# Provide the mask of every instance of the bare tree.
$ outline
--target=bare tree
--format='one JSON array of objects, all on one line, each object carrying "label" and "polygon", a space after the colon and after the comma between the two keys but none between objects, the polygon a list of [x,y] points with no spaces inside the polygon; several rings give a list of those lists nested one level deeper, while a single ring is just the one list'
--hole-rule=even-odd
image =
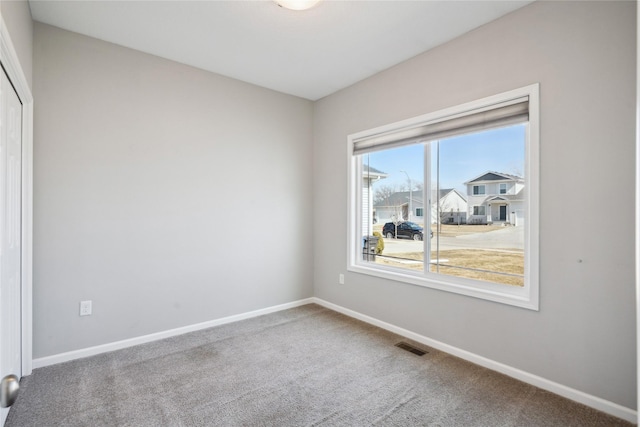
[{"label": "bare tree", "polygon": [[383,203],[390,198],[393,194],[397,192],[396,187],[389,185],[381,185],[375,189],[374,198],[374,204],[378,204]]},{"label": "bare tree", "polygon": [[[424,187],[423,183],[419,181],[413,181],[412,179],[411,184],[411,190],[415,192],[416,191],[422,191]],[[397,191],[402,191],[400,192],[409,191],[410,189],[408,183],[400,183],[397,188]]]}]

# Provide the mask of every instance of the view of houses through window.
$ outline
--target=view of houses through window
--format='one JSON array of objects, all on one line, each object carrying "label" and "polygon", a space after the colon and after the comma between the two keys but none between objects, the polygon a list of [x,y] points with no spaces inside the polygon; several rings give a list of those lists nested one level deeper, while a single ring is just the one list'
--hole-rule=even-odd
[{"label": "view of houses through window", "polygon": [[524,177],[526,124],[519,124],[438,140],[400,146],[367,153],[360,157],[363,176],[361,198],[365,256],[370,245],[376,243],[375,256],[365,257],[366,261],[390,268],[461,277],[502,284],[524,286],[524,236],[526,183]]}]

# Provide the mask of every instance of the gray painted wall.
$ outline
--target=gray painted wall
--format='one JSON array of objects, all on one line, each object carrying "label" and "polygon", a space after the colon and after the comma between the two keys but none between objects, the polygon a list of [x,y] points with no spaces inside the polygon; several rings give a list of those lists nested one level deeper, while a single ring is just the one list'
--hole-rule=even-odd
[{"label": "gray painted wall", "polygon": [[30,88],[32,88],[32,77],[33,25],[29,5],[27,0],[12,0],[10,1],[0,1],[0,12],[9,32],[13,44],[17,54],[17,56]]},{"label": "gray painted wall", "polygon": [[[35,153],[34,158],[34,354],[36,358],[184,326],[306,298],[312,296],[312,178],[311,171],[312,102],[251,85],[42,24],[36,22],[34,36]],[[93,316],[78,317],[79,300],[93,300]]]},{"label": "gray painted wall", "polygon": [[[630,408],[636,408],[634,240],[635,30],[635,2],[537,2],[435,49],[323,99],[314,104],[314,284],[317,297]],[[347,135],[537,82],[541,85],[541,125],[540,312],[536,312],[444,292],[346,272],[347,192]],[[346,285],[338,285],[338,273],[346,273]],[[616,200],[615,207],[604,200]]]}]

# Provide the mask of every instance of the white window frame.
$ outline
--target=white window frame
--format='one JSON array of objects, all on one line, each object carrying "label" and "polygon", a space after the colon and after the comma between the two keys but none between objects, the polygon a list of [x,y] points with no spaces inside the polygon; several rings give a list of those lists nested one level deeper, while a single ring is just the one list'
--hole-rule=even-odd
[{"label": "white window frame", "polygon": [[499,194],[507,194],[508,189],[507,188],[507,184],[505,183],[500,183],[499,186]]},{"label": "white window frame", "polygon": [[[398,122],[349,135],[347,139],[349,201],[348,206],[348,260],[347,267],[348,271],[413,285],[455,293],[533,310],[539,310],[539,139],[539,83],[528,86]],[[362,248],[358,228],[361,228],[361,213],[362,201],[358,198],[360,180],[362,175],[361,164],[358,156],[354,156],[354,141],[373,136],[393,133],[417,127],[429,123],[447,120],[480,110],[489,110],[496,105],[527,96],[529,107],[529,119],[525,135],[525,181],[527,185],[527,198],[524,204],[526,218],[524,228],[525,252],[524,286],[515,286],[485,282],[453,276],[434,275],[376,264],[362,260]],[[430,212],[425,200],[425,214]],[[430,240],[424,239],[426,251]]]},{"label": "white window frame", "polygon": [[[473,185],[472,191],[472,195],[485,195],[486,193],[486,186],[482,184],[478,185]],[[476,190],[477,188],[477,192]]]}]

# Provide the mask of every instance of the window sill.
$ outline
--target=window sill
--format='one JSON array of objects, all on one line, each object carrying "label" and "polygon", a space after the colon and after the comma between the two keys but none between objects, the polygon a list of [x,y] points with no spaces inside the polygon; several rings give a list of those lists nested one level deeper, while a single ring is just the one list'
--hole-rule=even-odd
[{"label": "window sill", "polygon": [[505,304],[536,311],[539,311],[538,294],[531,291],[532,287],[526,284],[522,287],[483,282],[469,279],[432,274],[425,277],[422,272],[416,274],[398,269],[390,268],[372,267],[364,264],[353,264],[348,267],[348,271],[398,282],[462,295]]}]

